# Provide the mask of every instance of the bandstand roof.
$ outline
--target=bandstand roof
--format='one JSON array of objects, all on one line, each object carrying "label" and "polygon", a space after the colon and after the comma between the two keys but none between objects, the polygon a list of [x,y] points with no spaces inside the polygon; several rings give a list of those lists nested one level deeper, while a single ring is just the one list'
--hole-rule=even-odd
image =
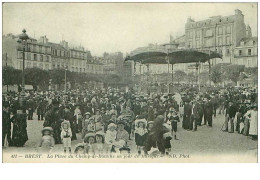
[{"label": "bandstand roof", "polygon": [[[169,53],[169,63],[171,64],[184,63],[204,62],[214,58],[222,58],[222,55],[213,51],[207,50],[203,50],[183,49],[177,49],[170,52]],[[143,64],[167,64],[168,62],[167,52],[155,51],[149,52],[143,52],[130,56],[126,57],[125,61],[131,60],[135,62],[140,62]]]}]

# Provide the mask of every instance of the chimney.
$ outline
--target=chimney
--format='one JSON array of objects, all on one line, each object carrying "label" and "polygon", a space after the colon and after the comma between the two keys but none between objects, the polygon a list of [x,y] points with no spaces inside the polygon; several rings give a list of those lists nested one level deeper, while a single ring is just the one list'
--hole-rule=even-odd
[{"label": "chimney", "polygon": [[252,33],[251,28],[249,25],[247,25],[246,30],[246,37],[251,38],[252,37]]},{"label": "chimney", "polygon": [[235,15],[243,15],[241,10],[237,9],[235,9]]}]

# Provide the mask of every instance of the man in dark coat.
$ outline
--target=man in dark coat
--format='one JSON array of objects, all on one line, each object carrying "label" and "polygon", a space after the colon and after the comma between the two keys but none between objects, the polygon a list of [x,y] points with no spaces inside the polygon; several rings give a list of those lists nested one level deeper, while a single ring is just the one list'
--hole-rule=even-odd
[{"label": "man in dark coat", "polygon": [[229,132],[230,133],[234,133],[234,118],[237,111],[237,107],[235,105],[232,101],[230,101],[226,111],[226,115],[225,126],[225,130],[223,131],[228,131],[228,122],[230,122],[231,126],[231,128]]},{"label": "man in dark coat", "polygon": [[213,105],[211,101],[209,99],[208,97],[204,105],[204,126],[207,122],[209,126],[212,127],[212,121],[213,109]]},{"label": "man in dark coat", "polygon": [[37,110],[38,120],[43,120],[43,118],[45,111],[45,104],[43,99],[39,99],[41,100],[38,102]]},{"label": "man in dark coat", "polygon": [[133,110],[135,114],[136,115],[140,115],[141,113],[141,106],[139,100],[140,99],[136,99],[136,100],[133,106]]},{"label": "man in dark coat", "polygon": [[197,101],[198,100],[194,100],[192,104],[191,114],[189,128],[190,130],[197,131],[197,127],[199,118],[200,117],[199,114],[199,106],[200,106]]},{"label": "man in dark coat", "polygon": [[201,126],[203,116],[204,106],[203,101],[201,100],[198,101],[199,106],[198,111],[199,114],[198,125]]},{"label": "man in dark coat", "polygon": [[2,146],[4,146],[5,138],[7,138],[7,141],[10,147],[12,145],[11,134],[11,124],[9,108],[9,104],[7,102],[3,102],[2,117]]},{"label": "man in dark coat", "polygon": [[28,116],[28,120],[33,120],[33,113],[35,109],[35,103],[33,99],[31,98],[27,101],[26,105],[27,103]]},{"label": "man in dark coat", "polygon": [[192,108],[191,103],[190,105],[189,100],[185,100],[184,109],[184,114],[182,127],[187,130],[189,130],[190,116],[191,116]]}]

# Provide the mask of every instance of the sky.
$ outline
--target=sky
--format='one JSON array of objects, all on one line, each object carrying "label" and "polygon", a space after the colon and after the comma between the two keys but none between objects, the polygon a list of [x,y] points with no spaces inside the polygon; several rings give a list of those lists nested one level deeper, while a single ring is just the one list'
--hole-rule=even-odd
[{"label": "sky", "polygon": [[46,35],[50,42],[59,43],[62,39],[68,41],[70,46],[82,46],[91,51],[92,55],[101,57],[104,52],[118,52],[129,53],[136,48],[146,46],[150,43],[156,43],[160,44],[169,42],[170,33],[174,37],[184,34],[185,24],[189,16],[195,20],[203,20],[213,16],[219,15],[223,16],[235,14],[234,9],[240,9],[245,16],[245,24],[251,26],[253,36],[257,36],[257,3],[5,3],[3,6],[3,34],[13,33],[14,34],[21,34],[22,29],[26,29],[29,36],[37,39],[41,36]]}]

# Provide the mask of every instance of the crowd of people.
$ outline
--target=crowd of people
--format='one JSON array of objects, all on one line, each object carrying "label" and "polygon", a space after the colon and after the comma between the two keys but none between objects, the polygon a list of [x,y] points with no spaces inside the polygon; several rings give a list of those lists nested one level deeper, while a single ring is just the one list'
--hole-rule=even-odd
[{"label": "crowd of people", "polygon": [[[27,92],[25,100],[21,102],[18,94],[9,94],[3,96],[3,147],[5,141],[10,146],[15,146],[19,147],[24,145],[28,139],[27,130],[27,120],[33,120],[33,113],[36,112],[39,121],[43,121],[42,137],[39,143],[39,151],[47,153],[51,152],[55,144],[63,144],[65,153],[73,151],[79,154],[93,154],[97,155],[102,154],[126,152],[131,153],[130,143],[134,142],[136,146],[138,154],[169,154],[171,151],[171,140],[179,140],[177,131],[179,122],[183,129],[194,132],[200,130],[200,126],[207,125],[211,129],[214,125],[213,118],[220,114],[225,114],[225,121],[222,128],[223,132],[235,133],[235,131],[246,136],[251,136],[253,140],[257,140],[257,89],[253,88],[229,88],[214,90],[209,90],[203,93],[196,90],[187,88],[179,93],[167,94],[144,94],[135,92],[132,90],[126,92],[113,88],[108,88],[101,90],[67,91]],[[71,142],[78,139],[82,142],[73,147]]]}]

